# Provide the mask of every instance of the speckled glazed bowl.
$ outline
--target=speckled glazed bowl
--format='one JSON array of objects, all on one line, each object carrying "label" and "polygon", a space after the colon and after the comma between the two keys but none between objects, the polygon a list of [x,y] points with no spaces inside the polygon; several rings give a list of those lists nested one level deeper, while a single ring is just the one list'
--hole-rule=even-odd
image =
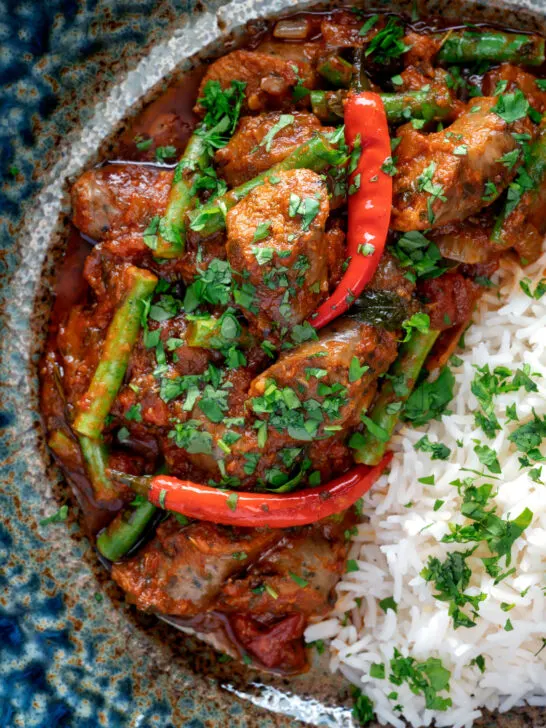
[{"label": "speckled glazed bowl", "polygon": [[[68,211],[68,182],[108,149],[109,140],[131,116],[178,75],[202,60],[236,44],[248,21],[305,6],[295,0],[162,0],[0,0],[0,166],[3,179],[0,222],[1,365],[0,578],[0,728],[19,726],[137,727],[296,726],[301,719],[311,725],[351,726],[347,687],[318,664],[308,674],[288,681],[246,671],[240,666],[218,664],[216,654],[197,640],[126,606],[78,526],[78,511],[46,450],[37,402],[37,364],[43,344],[51,302],[51,282],[63,249],[63,226]],[[375,7],[470,20],[482,20],[543,32],[546,27],[545,0],[461,2],[457,0],[377,2]],[[507,716],[484,718],[482,726],[546,726],[545,718],[531,709],[522,709]],[[67,522],[43,528],[38,522],[66,502],[71,505]]]}]

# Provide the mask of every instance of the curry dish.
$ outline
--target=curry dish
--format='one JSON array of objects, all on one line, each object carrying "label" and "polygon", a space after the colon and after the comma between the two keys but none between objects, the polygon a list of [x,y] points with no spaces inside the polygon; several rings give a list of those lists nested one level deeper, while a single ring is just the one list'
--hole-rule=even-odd
[{"label": "curry dish", "polygon": [[365,493],[389,466],[389,441],[399,421],[420,424],[440,415],[449,403],[448,361],[461,343],[476,303],[505,255],[525,265],[538,259],[546,226],[542,211],[546,190],[546,81],[539,79],[545,51],[543,38],[482,27],[445,28],[433,20],[413,24],[395,16],[338,11],[296,15],[251,29],[251,43],[198,68],[143,111],[117,141],[116,157],[86,171],[72,184],[72,230],[61,269],[46,351],[41,365],[42,407],[50,447],[77,494],[88,532],[118,585],[137,608],[175,618],[199,632],[218,634],[228,650],[258,667],[295,674],[307,668],[303,630],[331,610],[335,585],[347,568],[347,552]]}]

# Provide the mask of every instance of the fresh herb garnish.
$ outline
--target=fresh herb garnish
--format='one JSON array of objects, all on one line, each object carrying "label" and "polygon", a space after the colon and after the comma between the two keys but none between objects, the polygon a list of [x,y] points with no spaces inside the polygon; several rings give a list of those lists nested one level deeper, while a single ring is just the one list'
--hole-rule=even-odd
[{"label": "fresh herb garnish", "polygon": [[270,152],[274,137],[283,129],[293,124],[294,122],[294,116],[290,114],[281,114],[278,121],[274,124],[261,141],[259,145],[265,147],[266,152]]},{"label": "fresh herb garnish", "polygon": [[454,392],[455,378],[448,367],[444,367],[438,377],[432,381],[425,380],[416,387],[408,399],[403,414],[403,418],[412,422],[414,426],[419,427],[434,419],[440,419],[441,415],[448,413],[447,406],[452,399]]},{"label": "fresh herb garnish", "polygon": [[[453,619],[454,628],[475,626],[476,622],[474,620],[478,615],[479,604],[487,597],[483,592],[473,596],[463,593],[469,584],[472,572],[465,561],[472,555],[475,549],[463,552],[452,552],[447,554],[446,558],[442,563],[437,557],[429,557],[427,565],[421,572],[421,576],[428,582],[432,582],[436,588],[435,599],[449,603],[448,613]],[[472,618],[461,610],[470,605]]]},{"label": "fresh herb garnish", "polygon": [[428,435],[424,435],[415,445],[415,449],[425,452],[430,453],[432,460],[447,460],[451,453],[451,449],[442,443],[436,443],[429,441]]},{"label": "fresh herb garnish", "polygon": [[[387,23],[384,28],[380,29],[370,42],[365,52],[366,57],[371,56],[376,63],[385,64],[389,63],[392,58],[398,57],[409,50],[410,46],[405,44],[402,40],[404,36],[404,28],[397,19],[393,17],[389,17]],[[362,35],[362,28],[360,32]]]}]

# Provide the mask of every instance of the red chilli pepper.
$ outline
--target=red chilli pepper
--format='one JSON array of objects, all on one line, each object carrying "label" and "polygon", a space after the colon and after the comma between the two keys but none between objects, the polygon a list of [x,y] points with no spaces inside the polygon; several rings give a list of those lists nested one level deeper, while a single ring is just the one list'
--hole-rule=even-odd
[{"label": "red chilli pepper", "polygon": [[147,484],[147,496],[149,501],[159,507],[182,514],[188,517],[226,525],[257,527],[285,528],[310,524],[347,509],[369,490],[388,465],[393,455],[388,452],[378,465],[373,467],[357,466],[342,476],[322,486],[282,495],[241,492],[224,490],[164,475],[154,476]]},{"label": "red chilli pepper", "polygon": [[345,139],[351,152],[357,147],[360,138],[361,154],[354,170],[350,163],[349,185],[347,251],[350,262],[345,274],[331,297],[324,302],[310,318],[310,324],[318,330],[346,311],[372,278],[377,268],[385,246],[390,220],[392,201],[392,178],[381,169],[391,155],[390,140],[386,115],[380,96],[373,92],[350,93],[344,109]]}]

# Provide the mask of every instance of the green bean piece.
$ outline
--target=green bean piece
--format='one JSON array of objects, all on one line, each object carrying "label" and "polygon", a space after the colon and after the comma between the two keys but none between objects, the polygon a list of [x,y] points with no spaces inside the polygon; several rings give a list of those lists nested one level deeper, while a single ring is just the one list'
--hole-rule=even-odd
[{"label": "green bean piece", "polygon": [[397,359],[389,372],[395,379],[389,379],[385,380],[369,416],[373,423],[384,431],[386,441],[380,440],[368,430],[364,433],[363,441],[354,451],[354,458],[356,462],[371,465],[379,463],[385,452],[388,440],[391,436],[398,421],[402,408],[412,391],[426,359],[439,335],[439,331],[430,330],[427,334],[414,332],[410,340],[402,345]]},{"label": "green bean piece", "polygon": [[511,244],[509,233],[509,224],[511,216],[518,214],[520,210],[528,210],[532,201],[537,195],[546,180],[546,126],[542,125],[538,136],[530,148],[527,162],[523,165],[525,190],[517,180],[509,185],[507,197],[502,210],[495,222],[491,236],[491,240],[498,245],[507,246]]},{"label": "green bean piece", "polygon": [[346,91],[327,91],[315,90],[310,92],[310,98],[312,111],[323,123],[334,124],[338,124],[343,118],[343,101],[346,97]]},{"label": "green bean piece", "polygon": [[354,71],[353,65],[341,57],[335,54],[331,54],[317,66],[317,70],[320,75],[333,86],[337,88],[348,88],[351,84]]},{"label": "green bean piece", "polygon": [[125,375],[131,352],[139,333],[144,302],[153,292],[157,283],[157,277],[149,271],[129,266],[124,273],[130,278],[124,298],[115,313],[107,332],[99,362],[87,391],[79,404],[73,427],[79,434],[94,440],[99,439],[105,424],[105,420],[111,408]]},{"label": "green bean piece", "polygon": [[448,34],[437,56],[438,60],[447,63],[472,63],[480,61],[501,62],[512,62],[525,65],[541,65],[545,60],[545,42],[543,38],[533,35],[517,34],[483,29],[454,31]]},{"label": "green bean piece", "polygon": [[48,445],[53,452],[62,460],[78,460],[80,455],[77,442],[68,435],[63,430],[54,430],[51,434],[48,441]]},{"label": "green bean piece", "polygon": [[128,552],[137,542],[157,510],[155,506],[146,501],[134,507],[129,507],[125,509],[120,518],[116,518],[109,526],[100,533],[97,539],[97,547],[100,553],[112,562],[116,562]]},{"label": "green bean piece", "polygon": [[200,208],[190,213],[190,228],[205,237],[224,229],[227,212],[243,199],[255,188],[270,180],[274,180],[276,175],[284,171],[301,168],[309,169],[320,173],[331,166],[338,166],[345,160],[345,156],[322,132],[318,134],[298,147],[287,157],[282,161],[256,177],[231,190]]},{"label": "green bean piece", "polygon": [[[380,94],[389,123],[400,123],[413,118],[429,121],[445,119],[453,112],[453,101],[449,92],[443,95],[439,93],[437,89],[426,88],[423,90]],[[343,101],[346,93],[342,91],[311,91],[310,98],[313,113],[325,123],[338,123],[343,117]]]},{"label": "green bean piece", "polygon": [[422,119],[426,121],[440,120],[449,116],[453,110],[453,100],[449,92],[442,94],[436,88],[426,87],[423,89],[414,91],[387,93],[380,93],[389,123],[399,123],[407,121],[411,118]]},{"label": "green bean piece", "polygon": [[178,257],[183,253],[185,245],[185,214],[195,205],[196,197],[193,187],[197,170],[207,165],[209,157],[207,145],[202,135],[194,133],[191,137],[181,158],[175,170],[165,213],[160,222],[154,256],[168,259]]},{"label": "green bean piece", "polygon": [[106,473],[108,465],[108,451],[102,439],[93,440],[85,436],[79,436],[79,442],[87,473],[92,486],[95,497],[99,500],[107,500],[116,495],[116,491],[112,482]]}]

